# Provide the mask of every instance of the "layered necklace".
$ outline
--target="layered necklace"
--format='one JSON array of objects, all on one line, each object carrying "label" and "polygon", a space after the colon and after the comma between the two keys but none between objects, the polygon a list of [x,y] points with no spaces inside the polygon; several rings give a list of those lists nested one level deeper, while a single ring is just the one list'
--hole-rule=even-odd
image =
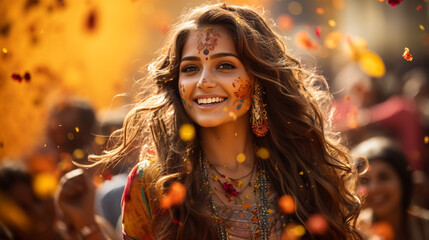
[{"label": "layered necklace", "polygon": [[[234,221],[234,213],[239,214],[240,222],[246,225],[252,234],[251,239],[255,239],[268,240],[273,233],[271,233],[271,226],[277,225],[276,221],[280,219],[280,215],[277,210],[275,197],[269,198],[268,182],[263,162],[257,157],[250,173],[244,176],[236,179],[228,177],[218,171],[205,157],[202,152],[200,164],[202,174],[201,179],[202,184],[201,188],[208,197],[210,210],[216,222],[216,227],[218,234],[222,240],[228,240],[232,237],[229,233],[235,229],[226,223],[229,221]],[[228,202],[242,203],[242,210],[236,211],[232,207],[225,204],[221,205],[215,204],[214,197],[217,194],[224,194]],[[255,197],[256,206],[252,207],[249,203],[245,203],[244,198],[249,199],[249,195],[242,196],[245,191],[253,185],[254,198]],[[214,184],[219,184],[222,190],[215,192],[209,183],[213,178]],[[236,188],[236,186],[242,189],[239,192]],[[280,222],[280,229],[283,224]],[[221,179],[226,180],[222,183]],[[229,213],[228,217],[224,216]],[[255,178],[252,174],[256,174]],[[254,183],[252,180],[254,177]]]}]

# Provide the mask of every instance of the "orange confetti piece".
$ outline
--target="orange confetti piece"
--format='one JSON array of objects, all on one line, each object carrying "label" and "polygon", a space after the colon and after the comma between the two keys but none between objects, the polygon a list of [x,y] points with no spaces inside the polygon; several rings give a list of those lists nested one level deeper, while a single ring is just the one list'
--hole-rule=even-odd
[{"label": "orange confetti piece", "polygon": [[320,15],[324,14],[324,9],[319,7],[320,8],[316,8],[316,13]]},{"label": "orange confetti piece", "polygon": [[427,144],[429,143],[429,136],[425,136],[424,139],[424,143]]},{"label": "orange confetti piece", "polygon": [[349,94],[347,94],[344,98],[344,102],[350,102],[351,98]]},{"label": "orange confetti piece", "polygon": [[426,28],[422,25],[419,25],[420,30],[424,31],[425,29]]},{"label": "orange confetti piece", "polygon": [[326,218],[321,214],[314,214],[307,220],[306,225],[309,232],[315,235],[321,235],[325,234],[328,228],[328,224]]},{"label": "orange confetti piece", "polygon": [[408,48],[406,47],[405,47],[403,55],[402,55],[404,59],[408,61],[412,61],[413,59],[412,55],[410,53]]},{"label": "orange confetti piece", "polygon": [[334,49],[338,46],[342,39],[342,34],[339,32],[335,31],[333,32],[329,32],[331,33],[327,34],[324,41],[324,45],[329,49]]},{"label": "orange confetti piece", "polygon": [[283,195],[279,200],[279,206],[281,211],[287,214],[291,214],[295,212],[295,202],[294,198],[290,195]]},{"label": "orange confetti piece", "polygon": [[78,132],[79,132],[79,127],[75,127],[75,131]]},{"label": "orange confetti piece", "polygon": [[374,239],[393,240],[394,238],[394,231],[391,225],[386,222],[377,222],[379,223],[374,223],[371,228],[370,231],[371,236],[370,239]]},{"label": "orange confetti piece", "polygon": [[168,192],[161,200],[160,204],[160,208],[163,209],[168,209],[175,205],[179,205],[179,204],[183,203],[184,200],[186,196],[186,189],[184,185],[182,183],[178,182],[173,182],[175,183],[172,183]]},{"label": "orange confetti piece", "polygon": [[312,50],[317,50],[319,46],[318,45],[317,43],[312,40],[307,32],[301,31],[302,32],[298,32],[295,36],[295,42],[298,47],[303,49]]},{"label": "orange confetti piece", "polygon": [[83,151],[80,149],[78,148],[74,150],[72,155],[74,155],[72,156],[76,159],[83,159],[85,155]]},{"label": "orange confetti piece", "polygon": [[180,138],[184,141],[190,141],[194,138],[195,134],[195,127],[191,124],[185,123],[187,124],[184,124],[180,127],[179,132]]},{"label": "orange confetti piece", "polygon": [[282,30],[287,31],[293,28],[294,24],[293,18],[291,16],[286,14],[283,14],[279,16],[276,21],[277,24]]}]

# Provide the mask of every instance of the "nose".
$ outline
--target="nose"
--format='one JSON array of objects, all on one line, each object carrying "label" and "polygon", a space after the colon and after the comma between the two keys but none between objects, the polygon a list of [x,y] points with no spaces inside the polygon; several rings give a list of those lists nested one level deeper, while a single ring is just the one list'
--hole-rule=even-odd
[{"label": "nose", "polygon": [[208,71],[203,71],[203,72],[198,82],[197,83],[196,87],[203,90],[210,88],[213,88],[217,86],[216,81],[214,81],[212,77]]}]

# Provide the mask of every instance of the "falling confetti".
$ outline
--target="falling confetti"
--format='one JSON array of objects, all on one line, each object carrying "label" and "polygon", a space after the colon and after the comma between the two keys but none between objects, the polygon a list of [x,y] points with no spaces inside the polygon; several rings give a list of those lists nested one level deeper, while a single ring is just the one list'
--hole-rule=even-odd
[{"label": "falling confetti", "polygon": [[402,55],[404,59],[408,61],[412,61],[413,59],[412,55],[410,53],[408,48],[406,47],[405,47],[403,55]]},{"label": "falling confetti", "polygon": [[377,222],[379,223],[374,223],[371,228],[370,231],[371,236],[370,239],[374,239],[393,240],[394,238],[394,231],[392,227],[389,223],[385,222]]},{"label": "falling confetti", "polygon": [[259,156],[262,159],[268,159],[270,156],[269,150],[266,148],[262,147],[258,149],[256,153],[258,157]]},{"label": "falling confetti", "polygon": [[180,138],[184,141],[189,141],[193,140],[193,139],[195,135],[195,129],[193,125],[191,124],[184,124],[180,127],[179,132]]},{"label": "falling confetti", "polygon": [[78,148],[74,150],[72,155],[74,155],[72,156],[76,159],[83,159],[85,156],[84,152],[82,151],[83,150]]},{"label": "falling confetti", "polygon": [[342,39],[342,34],[339,32],[335,31],[333,32],[329,32],[331,33],[327,34],[324,41],[324,45],[329,49],[335,49],[341,41]]},{"label": "falling confetti", "polygon": [[320,39],[321,37],[321,27],[319,26],[318,25],[315,29],[315,33],[318,38]]},{"label": "falling confetti", "polygon": [[9,51],[5,48],[2,48],[2,52],[5,54]]},{"label": "falling confetti", "polygon": [[330,19],[328,22],[329,26],[334,27],[336,26],[336,22],[334,20]]},{"label": "falling confetti", "polygon": [[11,76],[13,80],[18,81],[16,82],[21,82],[22,80],[22,78],[19,74],[13,73]]},{"label": "falling confetti", "polygon": [[359,64],[361,68],[364,72],[370,76],[379,78],[380,77],[384,76],[385,72],[385,66],[383,61],[380,56],[373,52],[368,50],[364,53],[361,56],[359,60]]},{"label": "falling confetti", "polygon": [[429,136],[425,136],[424,139],[424,143],[427,144],[429,143]]},{"label": "falling confetti", "polygon": [[168,192],[161,200],[160,207],[162,209],[168,209],[175,205],[179,205],[180,204],[184,201],[186,194],[186,190],[185,186],[181,183],[179,182],[176,182],[172,183]]},{"label": "falling confetti", "polygon": [[237,155],[236,160],[237,162],[242,163],[246,160],[246,155],[243,153],[241,153]]},{"label": "falling confetti", "polygon": [[316,13],[320,15],[324,14],[324,9],[319,7],[320,8],[316,8]]},{"label": "falling confetti", "polygon": [[31,224],[33,224],[28,216],[23,209],[8,197],[3,195],[4,194],[0,194],[0,220],[10,226],[13,226],[17,228],[22,231],[28,230],[30,228]]},{"label": "falling confetti", "polygon": [[294,198],[290,195],[283,195],[279,200],[279,206],[281,211],[287,214],[293,214],[295,211],[295,202]]},{"label": "falling confetti", "polygon": [[75,130],[78,134],[79,130],[79,127],[75,127]]},{"label": "falling confetti", "polygon": [[276,21],[278,26],[282,29],[282,30],[287,31],[293,28],[294,24],[293,18],[289,15],[285,14],[283,14],[279,16]]},{"label": "falling confetti", "polygon": [[328,228],[328,224],[326,218],[321,214],[314,214],[307,220],[306,225],[309,232],[315,235],[321,235],[325,234]]},{"label": "falling confetti", "polygon": [[420,11],[422,9],[422,5],[418,5],[416,8],[417,11]]},{"label": "falling confetti", "polygon": [[229,112],[229,116],[234,120],[238,119],[237,118],[237,115],[233,112]]},{"label": "falling confetti", "polygon": [[298,47],[303,49],[312,50],[317,50],[318,48],[319,47],[317,43],[310,39],[310,37],[308,33],[303,31],[299,32],[295,35],[295,42]]},{"label": "falling confetti", "polygon": [[44,199],[54,196],[58,183],[58,181],[55,175],[51,173],[45,172],[46,173],[41,173],[36,175],[34,178],[33,185],[33,189],[35,193],[39,198]]},{"label": "falling confetti", "polygon": [[295,1],[293,1],[288,4],[288,11],[293,15],[300,15],[302,12],[302,6],[299,2]]},{"label": "falling confetti", "polygon": [[387,3],[391,5],[393,7],[394,7],[402,2],[402,0],[387,0]]},{"label": "falling confetti", "polygon": [[424,31],[425,29],[426,28],[422,25],[419,25],[420,30]]}]

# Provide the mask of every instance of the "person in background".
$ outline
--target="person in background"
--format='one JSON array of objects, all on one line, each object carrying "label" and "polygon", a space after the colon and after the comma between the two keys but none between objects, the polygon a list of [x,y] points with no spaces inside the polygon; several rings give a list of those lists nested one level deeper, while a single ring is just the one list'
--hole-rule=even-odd
[{"label": "person in background", "polygon": [[420,240],[429,239],[429,215],[427,210],[417,210],[410,207],[411,205],[413,193],[412,170],[402,150],[390,139],[383,137],[373,137],[362,142],[352,149],[352,155],[365,157],[368,161],[368,165],[362,158],[356,158],[356,164],[363,173],[366,166],[368,170],[360,176],[357,187],[358,192],[362,195],[364,209],[360,215],[362,231],[365,235],[380,235],[386,239],[398,240],[407,239]]}]

